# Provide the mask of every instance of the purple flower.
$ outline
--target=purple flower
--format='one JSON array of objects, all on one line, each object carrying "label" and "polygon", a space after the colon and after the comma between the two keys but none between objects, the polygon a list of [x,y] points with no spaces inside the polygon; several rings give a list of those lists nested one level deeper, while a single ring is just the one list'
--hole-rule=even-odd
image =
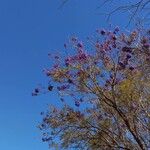
[{"label": "purple flower", "polygon": [[78,101],[83,102],[84,101],[83,98],[79,98],[81,99]]},{"label": "purple flower", "polygon": [[148,41],[148,39],[144,37],[143,38],[141,42],[142,44],[146,44]]},{"label": "purple flower", "polygon": [[104,30],[102,30],[100,31],[101,35],[105,35],[106,31]]},{"label": "purple flower", "polygon": [[40,115],[44,115],[44,112],[41,112]]},{"label": "purple flower", "polygon": [[52,91],[53,87],[52,85],[49,85],[48,88],[49,91]]},{"label": "purple flower", "polygon": [[69,88],[69,85],[61,85],[63,86],[59,86],[56,88],[60,91],[62,91]]},{"label": "purple flower", "polygon": [[121,69],[125,69],[125,67],[126,67],[124,63],[120,62],[119,63],[119,67],[120,65]]},{"label": "purple flower", "polygon": [[77,45],[78,48],[83,48],[83,46],[82,42],[79,42]]},{"label": "purple flower", "polygon": [[126,58],[129,59],[131,58],[131,55],[127,54]]},{"label": "purple flower", "polygon": [[100,120],[104,118],[103,117],[102,115],[98,115],[100,116],[96,116],[98,117],[96,118]]},{"label": "purple flower", "polygon": [[113,79],[113,75],[111,73],[110,78]]},{"label": "purple flower", "polygon": [[132,52],[131,48],[127,47],[123,47],[122,50],[123,52],[127,52],[131,53]]},{"label": "purple flower", "polygon": [[134,109],[138,106],[134,103],[131,104],[131,109]]},{"label": "purple flower", "polygon": [[47,138],[42,138],[43,143],[44,142],[47,142],[53,139],[51,138],[53,137],[45,137]]},{"label": "purple flower", "polygon": [[128,65],[128,59],[127,57],[124,61],[124,65]]},{"label": "purple flower", "polygon": [[76,37],[72,37],[71,39],[74,43],[75,41],[76,43],[77,39]]},{"label": "purple flower", "polygon": [[62,98],[59,99],[63,102],[64,102],[64,99]]},{"label": "purple flower", "polygon": [[116,48],[117,47],[115,43],[111,46],[114,48]]},{"label": "purple flower", "polygon": [[116,78],[114,83],[115,85],[119,83],[120,81],[120,79]]},{"label": "purple flower", "polygon": [[51,75],[51,71],[47,70],[45,72],[47,76],[50,76]]},{"label": "purple flower", "polygon": [[97,42],[95,45],[96,48],[100,48],[102,46]]},{"label": "purple flower", "polygon": [[147,56],[146,61],[150,61],[150,57],[148,57]]},{"label": "purple flower", "polygon": [[65,59],[65,65],[68,66],[71,64],[71,59],[72,61],[71,57],[69,57]]},{"label": "purple flower", "polygon": [[39,93],[39,89],[37,87],[35,90],[35,93]]},{"label": "purple flower", "polygon": [[115,35],[112,35],[111,39],[112,37],[112,40],[116,41],[115,40],[117,39]]},{"label": "purple flower", "polygon": [[148,44],[144,44],[143,46],[144,48],[148,49],[150,45]]},{"label": "purple flower", "polygon": [[74,82],[70,79],[68,79],[68,83],[72,83]]},{"label": "purple flower", "polygon": [[57,64],[56,64],[52,67],[56,69],[60,66]]},{"label": "purple flower", "polygon": [[53,58],[58,59],[59,59],[59,55],[58,57],[57,55]]},{"label": "purple flower", "polygon": [[116,27],[115,30],[115,32],[119,32],[119,27]]},{"label": "purple flower", "polygon": [[106,84],[110,84],[110,80],[106,80]]},{"label": "purple flower", "polygon": [[67,48],[67,44],[64,44],[64,48]]},{"label": "purple flower", "polygon": [[75,102],[75,106],[79,107],[80,105],[80,103],[77,99]]},{"label": "purple flower", "polygon": [[134,70],[134,67],[133,68],[132,66],[128,68],[132,71]]},{"label": "purple flower", "polygon": [[87,58],[87,54],[86,53],[82,53],[78,55],[78,59],[81,60],[86,60]]}]

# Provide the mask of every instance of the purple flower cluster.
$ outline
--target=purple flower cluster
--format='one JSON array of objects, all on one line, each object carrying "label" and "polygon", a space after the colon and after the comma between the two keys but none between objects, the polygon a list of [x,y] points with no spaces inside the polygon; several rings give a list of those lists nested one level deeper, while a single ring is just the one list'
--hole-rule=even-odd
[{"label": "purple flower cluster", "polygon": [[131,55],[129,54],[127,54],[126,57],[127,60],[131,58]]},{"label": "purple flower cluster", "polygon": [[77,62],[81,62],[86,61],[89,57],[89,55],[88,54],[84,52],[80,52],[80,53],[77,54],[79,55],[71,56],[65,59],[65,65],[68,66],[73,64]]},{"label": "purple flower cluster", "polygon": [[78,56],[78,61],[82,61],[87,60],[88,56],[86,53],[80,53]]},{"label": "purple flower cluster", "polygon": [[37,96],[39,94],[40,90],[39,88],[35,88],[33,92],[32,91],[32,96]]},{"label": "purple flower cluster", "polygon": [[125,52],[131,53],[132,51],[133,50],[129,47],[126,47],[126,46],[122,48],[122,51]]},{"label": "purple flower cluster", "polygon": [[147,44],[143,44],[143,47],[147,49],[150,47],[150,44],[146,43]]},{"label": "purple flower cluster", "polygon": [[126,68],[126,64],[122,62],[117,63],[119,64],[120,68],[119,69],[121,70]]},{"label": "purple flower cluster", "polygon": [[76,100],[75,102],[75,106],[79,107],[80,105],[80,101]]},{"label": "purple flower cluster", "polygon": [[73,61],[72,57],[69,57],[65,59],[65,65],[67,66],[71,65],[72,61]]},{"label": "purple flower cluster", "polygon": [[131,66],[130,65],[129,70],[133,71],[134,69],[135,68]]},{"label": "purple flower cluster", "polygon": [[83,43],[81,42],[80,41],[77,45],[78,48],[83,48]]},{"label": "purple flower cluster", "polygon": [[48,88],[49,91],[52,91],[53,90],[53,86],[51,85],[49,85]]},{"label": "purple flower cluster", "polygon": [[59,91],[63,91],[69,88],[70,87],[67,83],[67,85],[58,86],[57,88]]}]

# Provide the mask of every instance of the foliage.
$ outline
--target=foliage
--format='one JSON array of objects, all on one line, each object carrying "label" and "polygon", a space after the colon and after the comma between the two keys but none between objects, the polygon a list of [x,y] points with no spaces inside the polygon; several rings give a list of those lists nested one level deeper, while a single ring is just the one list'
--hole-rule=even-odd
[{"label": "foliage", "polygon": [[[55,62],[51,68],[45,69],[45,73],[50,81],[47,91],[51,91],[55,88],[59,93],[60,99],[64,107],[58,107],[52,106],[44,113],[42,113],[43,117],[43,121],[39,127],[43,132],[43,141],[48,142],[50,146],[59,149],[97,149],[101,149],[106,150],[111,149],[117,150],[124,149],[128,150],[137,149],[147,150],[150,146],[150,84],[150,35],[148,32],[144,32],[137,29],[127,34],[121,32],[117,26],[113,31],[97,30],[95,38],[89,38],[87,43],[82,42],[77,37],[72,37],[67,44],[64,44],[66,51],[69,52],[65,58],[58,55],[54,56]],[[37,95],[41,93],[43,89],[36,88],[32,95]],[[73,101],[74,105],[68,104],[69,98]]]}]

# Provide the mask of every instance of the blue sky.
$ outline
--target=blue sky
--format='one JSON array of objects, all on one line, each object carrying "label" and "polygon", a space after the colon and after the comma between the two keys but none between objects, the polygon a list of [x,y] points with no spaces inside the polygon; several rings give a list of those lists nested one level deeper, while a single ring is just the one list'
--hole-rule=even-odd
[{"label": "blue sky", "polygon": [[[36,127],[41,119],[40,112],[47,108],[47,104],[53,102],[51,103],[57,104],[57,98],[53,94],[43,95],[36,97],[31,97],[31,92],[38,83],[45,83],[47,80],[41,70],[50,63],[51,63],[47,56],[48,52],[55,52],[55,50],[62,50],[64,42],[66,41],[70,35],[75,34],[82,38],[87,36],[94,32],[98,28],[108,27],[108,26],[103,17],[99,15],[96,8],[99,3],[99,0],[94,0],[87,2],[87,0],[78,1],[74,0],[68,3],[63,9],[59,10],[58,7],[61,0],[0,0],[0,149],[5,150],[47,150],[48,148],[47,144],[41,142],[41,137],[40,132]],[[114,18],[113,23],[116,25],[122,25],[125,20],[118,16]]]}]

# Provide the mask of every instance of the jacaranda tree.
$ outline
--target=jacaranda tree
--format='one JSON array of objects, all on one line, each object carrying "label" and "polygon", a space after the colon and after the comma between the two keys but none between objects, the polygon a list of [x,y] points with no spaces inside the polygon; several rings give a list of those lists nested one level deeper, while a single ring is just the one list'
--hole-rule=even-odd
[{"label": "jacaranda tree", "polygon": [[[49,143],[50,148],[61,149],[102,150],[119,150],[123,149],[130,150],[148,150],[150,147],[150,33],[141,31],[137,29],[129,33],[122,33],[117,26],[113,31],[101,30],[97,30],[94,36],[87,38],[86,42],[81,41],[76,37],[71,37],[68,43],[63,45],[67,52],[66,56],[62,55],[55,55],[54,58],[55,61],[51,68],[44,69],[45,73],[49,79],[49,84],[46,92],[54,90],[58,91],[60,98],[57,103],[61,103],[61,107],[51,106],[46,112],[42,113],[43,117],[43,120],[39,127],[43,133],[43,141]],[[37,95],[43,92],[41,88],[36,88],[33,93],[33,95]]]}]

